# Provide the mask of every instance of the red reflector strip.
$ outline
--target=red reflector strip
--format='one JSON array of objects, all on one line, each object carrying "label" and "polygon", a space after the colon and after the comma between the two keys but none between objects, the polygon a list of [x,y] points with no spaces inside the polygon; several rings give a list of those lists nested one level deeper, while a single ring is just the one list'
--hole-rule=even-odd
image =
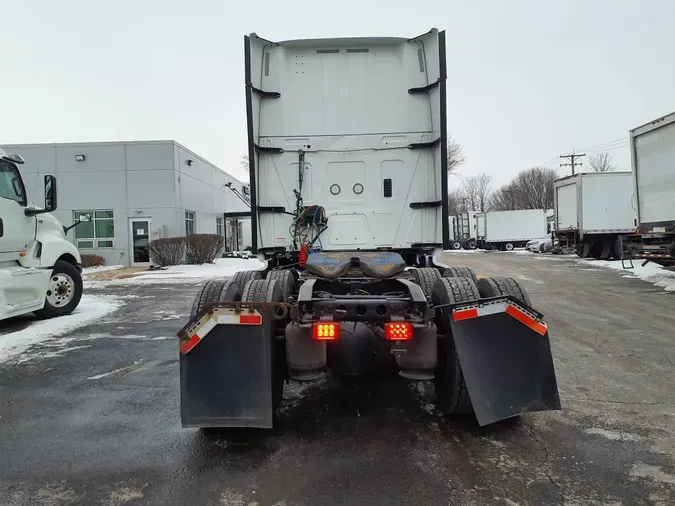
[{"label": "red reflector strip", "polygon": [[453,313],[453,320],[458,321],[475,318],[479,317],[477,309],[469,309],[465,310],[460,310]]},{"label": "red reflector strip", "polygon": [[533,318],[516,307],[512,305],[508,305],[506,309],[506,313],[513,317],[517,320],[530,328],[541,335],[545,335],[547,331],[547,327],[545,323],[538,322]]},{"label": "red reflector strip", "polygon": [[197,334],[194,334],[189,340],[185,342],[180,345],[180,349],[181,353],[186,354],[190,351],[198,344],[201,339]]},{"label": "red reflector strip", "polygon": [[262,323],[262,316],[260,315],[248,315],[242,314],[239,318],[239,324],[242,325],[261,325]]},{"label": "red reflector strip", "polygon": [[408,340],[412,339],[413,333],[413,329],[412,324],[405,322],[401,322],[397,323],[391,322],[393,323],[385,323],[384,327],[385,333],[385,338],[389,340]]}]

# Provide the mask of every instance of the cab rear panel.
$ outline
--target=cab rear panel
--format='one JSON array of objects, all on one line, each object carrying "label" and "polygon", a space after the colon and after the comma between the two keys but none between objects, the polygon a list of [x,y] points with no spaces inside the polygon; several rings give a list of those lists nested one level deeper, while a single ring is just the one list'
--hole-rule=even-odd
[{"label": "cab rear panel", "polygon": [[321,205],[327,214],[327,228],[314,246],[324,250],[429,249],[438,248],[448,241],[447,209],[445,87],[445,32],[432,31],[414,39],[392,38],[316,39],[274,43],[253,35],[245,38],[249,147],[253,216],[253,250],[265,252],[292,248],[292,213],[302,206]]}]

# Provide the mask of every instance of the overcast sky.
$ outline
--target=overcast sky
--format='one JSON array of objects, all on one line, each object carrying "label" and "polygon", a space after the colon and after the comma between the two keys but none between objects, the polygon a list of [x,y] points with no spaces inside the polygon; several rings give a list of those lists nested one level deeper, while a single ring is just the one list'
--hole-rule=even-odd
[{"label": "overcast sky", "polygon": [[243,61],[243,35],[253,31],[270,40],[351,36],[416,36],[433,27],[447,30],[449,131],[463,146],[468,160],[461,174],[492,173],[496,187],[524,168],[547,163],[557,168],[559,154],[617,140],[610,151],[619,169],[630,169],[627,142],[628,130],[675,110],[675,0],[575,0],[445,1],[357,0],[323,1],[261,0],[242,2],[219,0],[0,0],[0,144],[80,141],[174,139],[238,177],[245,177],[237,162],[246,151]]}]

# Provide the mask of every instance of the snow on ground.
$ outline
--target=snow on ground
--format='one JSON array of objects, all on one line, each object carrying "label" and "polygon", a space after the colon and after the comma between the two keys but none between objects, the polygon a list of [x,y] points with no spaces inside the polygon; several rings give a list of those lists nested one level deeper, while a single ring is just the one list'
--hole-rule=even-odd
[{"label": "snow on ground", "polygon": [[476,249],[474,250],[468,250],[460,249],[458,250],[445,250],[443,251],[444,253],[457,254],[481,253],[484,251]]},{"label": "snow on ground", "polygon": [[599,260],[579,260],[576,262],[597,266],[619,270],[627,274],[623,277],[629,277],[638,278],[651,283],[662,288],[666,291],[670,291],[675,292],[675,272],[667,269],[657,264],[651,262],[644,266],[638,261],[633,261],[634,269],[624,269],[620,260],[613,261]]},{"label": "snow on ground", "polygon": [[180,280],[187,280],[191,279],[196,282],[216,278],[229,277],[242,270],[264,270],[265,264],[256,259],[217,258],[213,264],[171,266],[165,269],[139,272],[133,277],[111,280],[85,280],[85,288],[101,288],[111,285],[148,284],[174,283]]},{"label": "snow on ground", "polygon": [[111,266],[102,266],[85,268],[82,270],[82,274],[84,275],[92,273],[96,273],[113,270],[121,269],[125,266],[121,265],[115,265]]},{"label": "snow on ground", "polygon": [[0,335],[0,363],[5,362],[19,355],[34,345],[62,335],[99,319],[114,311],[124,303],[113,296],[88,295],[84,294],[77,308],[72,314],[46,320],[36,321],[23,330]]}]

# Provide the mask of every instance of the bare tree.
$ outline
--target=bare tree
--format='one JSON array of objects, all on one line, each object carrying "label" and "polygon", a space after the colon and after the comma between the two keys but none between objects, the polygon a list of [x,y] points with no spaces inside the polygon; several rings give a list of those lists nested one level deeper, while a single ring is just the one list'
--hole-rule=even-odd
[{"label": "bare tree", "polygon": [[489,206],[490,188],[492,177],[488,174],[479,174],[481,175],[467,177],[463,181],[463,195],[470,210],[476,210],[485,211]]},{"label": "bare tree", "polygon": [[462,213],[467,211],[467,202],[466,198],[462,189],[453,189],[449,191],[448,198],[448,214],[451,216],[455,216]]},{"label": "bare tree", "polygon": [[490,200],[490,206],[492,210],[501,211],[518,209],[518,192],[512,183],[503,186],[493,193]]},{"label": "bare tree", "polygon": [[247,172],[249,172],[249,159],[248,155],[243,155],[240,160],[240,166]]},{"label": "bare tree", "polygon": [[447,144],[447,164],[448,174],[451,174],[457,171],[466,161],[466,157],[460,144],[456,141],[449,134]]},{"label": "bare tree", "polygon": [[612,163],[612,157],[606,152],[602,153],[598,153],[594,155],[589,156],[588,162],[591,170],[595,172],[610,172],[616,170]]}]

